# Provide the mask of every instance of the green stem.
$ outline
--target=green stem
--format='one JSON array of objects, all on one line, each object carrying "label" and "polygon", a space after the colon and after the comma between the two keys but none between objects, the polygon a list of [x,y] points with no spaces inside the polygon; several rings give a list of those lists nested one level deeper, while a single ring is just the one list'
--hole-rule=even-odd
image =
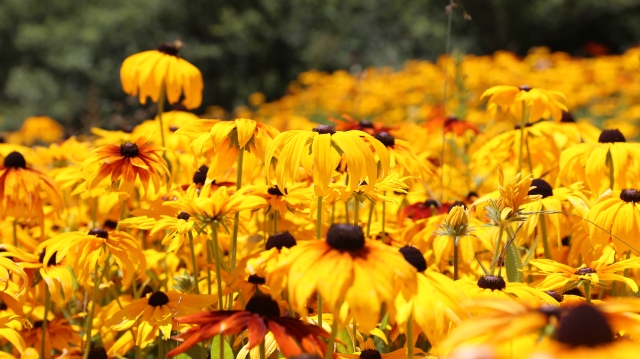
[{"label": "green stem", "polygon": [[46,349],[45,349],[47,330],[47,325],[48,321],[47,319],[49,308],[51,304],[51,299],[50,292],[45,282],[44,287],[45,291],[44,316],[42,322],[42,328],[41,326],[42,333],[41,348],[41,352],[44,359],[47,355],[45,353]]},{"label": "green stem", "polygon": [[355,196],[354,199],[354,226],[358,226],[359,218],[359,206],[360,202],[358,196]]},{"label": "green stem", "polygon": [[609,170],[609,180],[610,184],[609,187],[612,191],[613,190],[615,183],[614,172],[614,168],[612,156],[610,150],[607,154],[606,159],[606,164]]},{"label": "green stem", "polygon": [[94,282],[93,290],[91,299],[92,305],[88,316],[87,317],[86,331],[87,339],[84,352],[83,359],[88,359],[89,354],[91,347],[91,341],[92,323],[95,311],[96,304],[96,300],[98,293],[100,281],[98,276],[99,266],[99,261],[96,261],[93,274]]},{"label": "green stem", "polygon": [[17,227],[17,219],[14,219],[13,224],[13,243],[16,248],[18,245]]},{"label": "green stem", "polygon": [[195,293],[200,295],[199,291],[198,278],[198,269],[196,259],[194,246],[193,239],[193,235],[191,231],[188,232],[188,233],[191,255],[193,270],[193,278],[195,285]]},{"label": "green stem", "polygon": [[264,359],[266,358],[265,341],[263,338],[259,346],[260,355],[260,359]]},{"label": "green stem", "polygon": [[[331,328],[331,331],[325,355],[325,359],[332,359],[333,354],[334,350],[335,340],[338,330],[338,324],[339,320],[337,315],[335,315],[333,321]],[[322,325],[321,321],[319,324]]]},{"label": "green stem", "polygon": [[353,319],[352,333],[353,337],[353,344],[354,352],[355,352],[357,345],[357,325],[355,319]]},{"label": "green stem", "polygon": [[413,357],[414,346],[413,337],[413,316],[411,313],[410,315],[407,322],[406,338],[407,336],[407,357],[408,359],[412,359]]},{"label": "green stem", "polygon": [[[625,296],[626,296],[627,292],[627,287],[628,287],[625,282],[623,285],[622,295]],[[623,274],[624,277],[628,277],[629,272],[629,268],[625,268]],[[629,249],[626,253],[626,257],[627,261],[629,258],[630,260],[631,252]],[[602,290],[601,291],[602,293]]]},{"label": "green stem", "polygon": [[459,267],[459,238],[457,235],[454,239],[454,256],[453,260],[454,272],[454,280],[458,280],[459,278],[459,271],[458,273]]},{"label": "green stem", "polygon": [[[214,220],[211,224],[213,247],[214,257],[216,268],[216,275],[218,294],[218,299],[219,301],[218,306],[219,310],[223,310],[222,278],[221,280],[221,260],[219,251],[218,234],[218,222]],[[221,339],[221,347],[222,345],[222,337]]]},{"label": "green stem", "polygon": [[158,357],[159,359],[163,359],[166,357],[165,352],[165,350],[161,331],[159,331],[158,334]]},{"label": "green stem", "polygon": [[544,216],[544,214],[540,214],[539,217],[539,221],[541,229],[541,234],[543,242],[544,254],[546,259],[552,259],[552,257],[550,249],[548,242],[547,229],[546,224],[546,220]]},{"label": "green stem", "polygon": [[211,246],[207,245],[204,248],[206,252],[207,262],[209,264],[207,267],[207,278],[208,290],[208,294],[211,295],[211,270],[209,265],[213,264],[212,263],[212,256],[211,251],[209,247]]},{"label": "green stem", "polygon": [[370,235],[370,229],[373,215],[375,207],[375,203],[374,202],[370,202],[370,207],[368,217],[367,227],[366,230],[366,237],[368,238]]},{"label": "green stem", "polygon": [[493,275],[495,271],[496,266],[499,260],[499,259],[501,240],[504,230],[504,224],[500,224],[499,235],[496,241],[495,248],[494,246],[493,260],[491,265],[490,270],[491,275]]},{"label": "green stem", "polygon": [[[235,212],[234,221],[232,237],[231,254],[231,272],[235,269],[236,262],[237,242],[238,233],[239,225],[239,212]],[[243,156],[244,158],[244,148],[240,148],[237,159],[237,168],[236,191],[240,190],[242,186]]]},{"label": "green stem", "polygon": [[120,221],[124,219],[126,208],[126,200],[123,200],[121,204],[121,211],[120,213],[118,222],[116,226],[116,231],[118,231],[120,226]]},{"label": "green stem", "polygon": [[348,202],[348,201],[344,203],[345,209],[345,223],[350,223],[349,209]]},{"label": "green stem", "polygon": [[[382,228],[381,239],[384,244],[386,241],[386,228],[385,230],[386,224],[386,201],[383,201],[382,204]],[[384,190],[383,195],[386,196],[386,191],[385,192]]]},{"label": "green stem", "polygon": [[273,221],[274,225],[274,229],[273,234],[278,233],[278,228],[279,212],[276,210],[275,209],[273,216],[274,214],[274,219]]},{"label": "green stem", "polygon": [[590,285],[590,281],[586,280],[584,282],[584,288],[585,296],[587,303],[591,303],[591,296]]}]

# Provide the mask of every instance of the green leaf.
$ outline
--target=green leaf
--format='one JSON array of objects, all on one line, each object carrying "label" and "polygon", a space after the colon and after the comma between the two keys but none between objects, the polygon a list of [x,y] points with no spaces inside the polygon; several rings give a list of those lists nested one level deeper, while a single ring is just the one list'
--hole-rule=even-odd
[{"label": "green leaf", "polygon": [[[211,359],[223,359],[220,355],[220,343],[222,336],[218,335],[219,336],[215,336],[212,342],[210,354],[211,354]],[[234,355],[232,350],[228,343],[225,341],[223,341],[224,349],[224,359],[233,359]]]},{"label": "green leaf", "polygon": [[519,270],[521,263],[521,259],[518,253],[517,247],[516,246],[515,241],[511,241],[513,242],[508,246],[506,254],[505,263],[507,273],[507,277],[510,282],[521,282],[520,278],[521,274]]},{"label": "green leaf", "polygon": [[342,327],[337,334],[337,338],[343,342],[344,344],[337,342],[337,349],[339,353],[350,354],[354,352],[353,340],[352,339],[347,328],[348,327]]},{"label": "green leaf", "polygon": [[177,359],[191,359],[193,358],[186,353],[183,353],[178,355],[174,358]]}]

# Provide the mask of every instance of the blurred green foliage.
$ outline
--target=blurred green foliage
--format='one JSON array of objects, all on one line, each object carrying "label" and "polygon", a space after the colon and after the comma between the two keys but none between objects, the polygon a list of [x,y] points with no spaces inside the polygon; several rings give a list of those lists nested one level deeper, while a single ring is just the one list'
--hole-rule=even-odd
[{"label": "blurred green foliage", "polygon": [[[205,80],[204,106],[216,104],[229,108],[245,103],[250,92],[261,91],[270,99],[282,96],[287,85],[299,72],[312,68],[330,71],[341,68],[376,66],[400,66],[409,58],[435,59],[445,49],[447,0],[189,0],[111,0],[107,1],[73,0],[3,0],[0,4],[0,114],[3,118],[2,129],[16,129],[27,115],[46,114],[66,124],[72,133],[97,125],[109,128],[125,128],[152,116],[155,110],[152,104],[143,108],[121,91],[119,79],[119,68],[123,59],[133,53],[154,48],[161,42],[179,39],[186,43],[180,55],[201,69]],[[581,55],[588,40],[604,44],[613,52],[621,52],[640,37],[636,20],[640,14],[640,2],[636,0],[538,0],[524,1],[502,0],[467,0],[462,2],[473,21],[464,21],[460,5],[454,12],[452,46],[464,52],[483,54],[503,49],[524,53],[529,47],[543,45]]]}]

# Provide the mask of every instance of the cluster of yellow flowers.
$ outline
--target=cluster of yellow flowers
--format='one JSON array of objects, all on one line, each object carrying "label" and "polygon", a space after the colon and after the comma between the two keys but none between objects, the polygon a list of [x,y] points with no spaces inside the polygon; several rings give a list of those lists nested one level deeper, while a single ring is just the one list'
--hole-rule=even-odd
[{"label": "cluster of yellow flowers", "polygon": [[[130,56],[123,63],[120,76],[125,93],[158,103],[158,116],[135,127],[131,133],[93,129],[93,138],[61,140],[62,128],[47,117],[31,118],[0,147],[0,347],[0,358],[248,358],[452,358],[640,358],[640,299],[635,297],[640,272],[640,144],[626,141],[637,134],[633,120],[640,117],[637,49],[620,56],[578,59],[536,48],[524,61],[504,52],[487,57],[443,58],[436,64],[410,61],[403,70],[369,69],[359,74],[306,72],[283,99],[267,104],[259,93],[249,99],[255,109],[236,109],[243,116],[230,120],[200,118],[188,111],[201,105],[203,81],[199,70],[179,56],[180,42]],[[576,121],[571,112],[606,118],[603,131],[585,119]],[[312,122],[320,115],[332,116],[333,125]],[[450,96],[442,101],[445,82]]]}]

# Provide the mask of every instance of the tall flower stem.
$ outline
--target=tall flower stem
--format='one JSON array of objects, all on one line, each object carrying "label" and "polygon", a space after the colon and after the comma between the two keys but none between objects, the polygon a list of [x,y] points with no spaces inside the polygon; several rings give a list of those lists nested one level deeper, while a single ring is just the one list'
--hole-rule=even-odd
[{"label": "tall flower stem", "polygon": [[413,357],[414,346],[413,337],[413,316],[411,313],[410,315],[407,322],[406,338],[407,336],[407,357],[408,359],[412,359]]},{"label": "tall flower stem", "polygon": [[584,282],[584,288],[585,296],[587,303],[591,303],[591,294],[590,285],[590,281],[586,280]]},{"label": "tall flower stem", "polygon": [[[318,196],[317,201],[317,213],[316,234],[317,240],[321,240],[322,232],[322,206],[323,200],[322,196]],[[319,290],[317,294],[318,314],[318,323],[322,328],[322,298]]]},{"label": "tall flower stem", "polygon": [[539,220],[541,229],[541,234],[543,242],[544,254],[546,259],[552,259],[550,248],[548,243],[548,239],[546,223],[545,215],[542,212],[539,216]]},{"label": "tall flower stem", "polygon": [[41,329],[42,330],[41,351],[42,357],[46,357],[45,351],[46,345],[47,327],[48,319],[47,319],[49,308],[51,304],[51,296],[50,292],[46,283],[44,285],[45,294],[44,313]]},{"label": "tall flower stem", "polygon": [[[386,201],[383,201],[382,204],[382,231],[381,236],[382,242],[386,242],[386,228],[385,230],[386,222]],[[386,196],[386,191],[385,192],[384,190],[383,195]]]},{"label": "tall flower stem", "polygon": [[279,212],[276,210],[275,209],[273,216],[274,214],[274,221],[273,219],[274,227],[273,234],[278,233],[278,228]]},{"label": "tall flower stem", "polygon": [[[338,317],[337,315],[333,317],[333,322],[331,327],[331,331],[325,355],[325,359],[331,359],[333,355],[334,350],[335,340],[338,330]],[[322,323],[323,322],[319,322],[320,327]]]},{"label": "tall flower stem", "polygon": [[14,219],[13,224],[13,243],[16,248],[18,245],[17,227],[17,219]]},{"label": "tall flower stem", "polygon": [[366,232],[366,237],[368,238],[370,235],[370,230],[372,219],[373,214],[375,209],[375,204],[374,202],[370,202],[370,207],[368,217]]},{"label": "tall flower stem", "polygon": [[459,274],[458,270],[459,264],[459,238],[457,235],[454,239],[454,255],[453,259],[454,273],[454,280],[460,279],[459,278]]},{"label": "tall flower stem", "polygon": [[221,274],[221,257],[219,252],[218,233],[218,222],[214,220],[211,224],[211,236],[213,243],[213,249],[214,257],[216,268],[216,274],[218,297],[218,305],[219,311],[223,309],[222,281]]},{"label": "tall flower stem", "polygon": [[359,218],[359,206],[360,202],[358,198],[358,196],[354,197],[354,225],[357,226],[358,226]]},{"label": "tall flower stem", "polygon": [[266,359],[265,341],[264,339],[263,339],[259,346],[260,355],[260,359]]},{"label": "tall flower stem", "polygon": [[[240,215],[237,211],[234,216],[234,222],[232,235],[231,254],[231,271],[235,270],[236,261],[237,245],[237,241],[239,225]],[[243,158],[244,156],[244,147],[239,149],[237,160],[237,168],[236,191],[238,191],[242,186]]]},{"label": "tall flower stem", "polygon": [[193,278],[195,286],[195,290],[196,294],[201,294],[199,293],[198,276],[198,270],[195,253],[194,245],[193,240],[193,236],[191,231],[189,231],[188,234],[189,241],[190,247],[192,264],[193,268]]},{"label": "tall flower stem", "polygon": [[496,266],[499,260],[501,241],[502,236],[504,231],[504,224],[500,224],[499,234],[495,244],[493,256],[493,259],[490,270],[491,275],[493,275],[495,271]]},{"label": "tall flower stem", "polygon": [[93,285],[93,290],[91,300],[91,308],[88,316],[87,317],[86,331],[87,339],[85,345],[85,349],[83,359],[88,359],[89,354],[91,347],[91,337],[93,317],[94,317],[96,304],[96,300],[98,293],[100,281],[98,274],[99,270],[99,261],[96,262],[93,273],[94,282]]},{"label": "tall flower stem", "polygon": [[610,184],[609,187],[612,191],[613,190],[615,182],[614,173],[614,168],[612,156],[610,151],[608,151],[606,157],[606,164],[609,170],[609,180]]}]

